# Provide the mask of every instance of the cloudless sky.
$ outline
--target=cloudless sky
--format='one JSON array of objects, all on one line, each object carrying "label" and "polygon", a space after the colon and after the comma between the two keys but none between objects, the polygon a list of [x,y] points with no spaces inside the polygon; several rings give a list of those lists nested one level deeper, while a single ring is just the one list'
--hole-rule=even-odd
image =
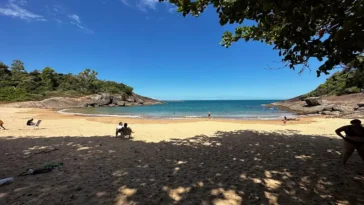
[{"label": "cloudless sky", "polygon": [[86,68],[94,69],[99,73],[98,78],[117,81],[134,87],[134,91],[139,94],[159,99],[177,100],[183,99],[286,99],[306,93],[323,83],[328,76],[316,77],[316,68],[320,65],[317,61],[311,63],[311,73],[308,69],[303,74],[287,69],[268,69],[283,67],[277,52],[272,47],[260,42],[240,42],[227,49],[219,45],[223,32],[235,28],[231,26],[220,27],[216,13],[211,8],[198,18],[189,16],[184,18],[168,3],[159,3],[155,0],[40,0],[36,1],[16,0],[0,0],[0,60],[9,65],[15,59],[23,60],[27,70],[42,69],[48,65],[58,72],[76,74]]}]

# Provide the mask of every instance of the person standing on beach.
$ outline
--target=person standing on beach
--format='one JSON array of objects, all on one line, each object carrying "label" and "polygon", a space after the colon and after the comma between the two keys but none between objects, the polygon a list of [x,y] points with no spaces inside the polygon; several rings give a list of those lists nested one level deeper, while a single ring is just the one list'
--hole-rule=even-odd
[{"label": "person standing on beach", "polygon": [[209,110],[208,114],[208,118],[211,118],[211,112]]},{"label": "person standing on beach", "polygon": [[287,121],[287,117],[285,116],[284,115],[283,124],[285,126]]},{"label": "person standing on beach", "polygon": [[3,126],[4,124],[4,123],[1,119],[0,122],[0,127],[4,129],[5,130],[7,129]]},{"label": "person standing on beach", "polygon": [[[355,119],[350,122],[352,124],[350,125],[344,126],[339,128],[335,131],[337,135],[344,139],[344,152],[342,156],[342,160],[343,165],[345,165],[347,161],[356,149],[364,162],[364,128],[362,125],[360,120],[356,119]],[[340,133],[344,132],[346,136],[345,136]]]}]

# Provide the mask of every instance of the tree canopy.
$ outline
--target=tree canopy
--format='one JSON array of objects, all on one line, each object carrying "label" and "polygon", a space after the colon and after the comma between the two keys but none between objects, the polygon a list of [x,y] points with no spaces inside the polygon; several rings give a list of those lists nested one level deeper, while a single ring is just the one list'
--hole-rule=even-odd
[{"label": "tree canopy", "polygon": [[66,96],[75,97],[98,93],[103,93],[122,94],[124,93],[129,95],[133,93],[133,88],[124,84],[111,81],[105,81],[97,78],[98,73],[90,69],[86,69],[78,74],[78,75],[57,73],[54,69],[47,67],[40,71],[35,70],[28,73],[25,69],[23,62],[15,59],[10,67],[1,62],[0,63],[0,102],[8,102],[32,100],[41,100],[49,97],[62,96]]},{"label": "tree canopy", "polygon": [[299,67],[303,70],[309,66],[308,63],[310,59],[316,59],[323,63],[317,70],[318,77],[321,73],[329,74],[327,72],[339,65],[346,65],[350,64],[353,68],[364,69],[364,65],[357,58],[364,50],[364,0],[303,0],[299,1],[281,0],[172,0],[158,0],[161,1],[168,1],[178,7],[178,11],[185,15],[190,14],[194,16],[199,16],[210,6],[215,8],[220,20],[220,25],[231,24],[243,24],[244,20],[253,20],[257,24],[250,26],[237,26],[234,33],[230,32],[223,33],[221,44],[227,48],[233,43],[243,39],[247,41],[251,40],[265,42],[274,46],[273,49],[278,50],[283,62],[292,69]]},{"label": "tree canopy", "polygon": [[364,89],[364,72],[363,70],[359,70],[355,69],[357,70],[345,70],[338,72],[335,73],[330,77],[322,84],[320,85],[314,90],[307,94],[302,96],[303,99],[307,97],[314,97],[326,95],[340,95],[358,93],[362,92]]}]

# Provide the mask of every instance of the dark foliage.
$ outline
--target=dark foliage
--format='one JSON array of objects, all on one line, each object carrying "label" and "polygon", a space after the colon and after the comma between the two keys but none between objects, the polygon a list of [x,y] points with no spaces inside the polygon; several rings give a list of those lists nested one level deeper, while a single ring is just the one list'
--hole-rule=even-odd
[{"label": "dark foliage", "polygon": [[10,102],[34,100],[41,100],[49,97],[62,96],[76,97],[103,92],[106,93],[123,93],[130,94],[133,92],[133,88],[124,84],[111,81],[105,81],[97,78],[98,73],[93,70],[87,69],[76,75],[58,73],[50,67],[47,67],[40,71],[36,70],[29,72],[29,73],[25,70],[23,62],[18,60],[14,60],[10,68],[6,65],[0,62],[0,102]]},{"label": "dark foliage", "polygon": [[244,21],[249,20],[256,22],[250,26],[237,26],[234,32],[225,32],[222,38],[222,46],[229,47],[233,43],[242,39],[246,41],[252,40],[264,42],[275,47],[273,49],[278,50],[283,62],[289,67],[293,69],[301,65],[303,69],[308,67],[308,63],[310,59],[316,59],[323,62],[317,71],[318,76],[322,73],[326,74],[336,66],[342,64],[346,65],[352,63],[354,67],[364,69],[357,58],[364,50],[364,0],[356,0],[334,1],[330,0],[314,1],[305,0],[299,1],[281,0],[283,1],[267,0],[194,0],[158,0],[161,1],[168,1],[178,7],[178,12],[180,12],[185,16],[189,14],[195,16],[199,16],[208,8],[213,7],[218,15],[221,25],[225,25],[228,23],[241,25]]},{"label": "dark foliage", "polygon": [[305,95],[304,97],[310,97],[328,95],[340,95],[356,93],[362,92],[364,88],[364,71],[358,70],[351,70],[347,71],[343,71],[334,73],[332,76],[327,79],[325,83],[321,84],[320,86],[311,92]]}]

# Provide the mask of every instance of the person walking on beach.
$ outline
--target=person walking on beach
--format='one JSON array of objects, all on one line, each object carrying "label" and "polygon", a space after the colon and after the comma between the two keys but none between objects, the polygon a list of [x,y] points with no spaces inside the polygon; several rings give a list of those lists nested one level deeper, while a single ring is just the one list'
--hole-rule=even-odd
[{"label": "person walking on beach", "polygon": [[[350,122],[351,125],[344,126],[339,128],[335,131],[337,135],[344,139],[344,152],[342,156],[342,160],[343,165],[345,165],[347,161],[356,149],[364,162],[364,128],[362,125],[360,120],[356,119],[355,119]],[[345,136],[340,133],[344,132],[346,136]]]},{"label": "person walking on beach", "polygon": [[3,126],[4,124],[4,123],[1,119],[0,122],[0,127],[4,129],[5,130],[7,129]]},{"label": "person walking on beach", "polygon": [[211,118],[211,112],[209,110],[208,114],[208,118]]},{"label": "person walking on beach", "polygon": [[285,115],[284,118],[282,121],[283,121],[283,125],[285,126],[287,121],[287,117]]}]

